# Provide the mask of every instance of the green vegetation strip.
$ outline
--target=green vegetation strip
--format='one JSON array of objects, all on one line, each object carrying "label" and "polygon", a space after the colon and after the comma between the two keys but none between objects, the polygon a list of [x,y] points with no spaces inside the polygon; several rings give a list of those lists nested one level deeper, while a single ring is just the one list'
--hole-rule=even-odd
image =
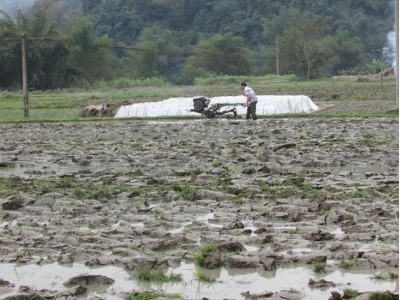
[{"label": "green vegetation strip", "polygon": [[[70,90],[39,92],[33,92],[29,94],[29,102],[30,114],[29,118],[24,118],[24,109],[22,93],[12,92],[0,92],[0,122],[45,121],[81,121],[89,119],[82,116],[82,108],[88,105],[96,104],[120,105],[124,103],[131,103],[156,102],[175,97],[193,97],[197,95],[204,95],[208,97],[227,96],[236,96],[242,94],[239,84],[243,77],[233,77],[232,83],[223,83],[227,76],[222,76],[215,79],[221,81],[217,89],[211,84],[188,86],[158,86],[125,88],[121,89],[109,88],[81,90]],[[377,81],[365,82],[351,82],[326,80],[299,82],[286,81],[276,82],[269,82],[263,76],[247,78],[259,95],[307,95],[315,102],[343,101],[344,105],[348,101],[393,101],[393,109],[388,111],[370,112],[367,107],[356,112],[345,111],[334,113],[326,112],[322,110],[309,114],[305,113],[262,116],[262,118],[280,118],[295,117],[299,118],[322,117],[398,117],[398,110],[395,106],[396,85],[395,81],[385,82],[383,87]],[[156,119],[182,119],[182,117],[156,117]],[[109,121],[115,118],[90,118],[90,120],[97,120],[101,119]],[[200,118],[196,117],[183,117],[184,118]]]}]

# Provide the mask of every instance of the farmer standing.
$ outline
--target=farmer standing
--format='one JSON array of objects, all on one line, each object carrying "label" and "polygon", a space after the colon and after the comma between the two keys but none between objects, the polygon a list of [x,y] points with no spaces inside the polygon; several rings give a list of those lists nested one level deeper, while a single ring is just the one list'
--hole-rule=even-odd
[{"label": "farmer standing", "polygon": [[243,106],[247,107],[246,119],[249,120],[251,115],[253,120],[257,120],[256,111],[256,107],[258,100],[258,99],[253,89],[247,86],[248,85],[244,82],[241,83],[241,88],[242,88],[246,97],[246,102]]}]

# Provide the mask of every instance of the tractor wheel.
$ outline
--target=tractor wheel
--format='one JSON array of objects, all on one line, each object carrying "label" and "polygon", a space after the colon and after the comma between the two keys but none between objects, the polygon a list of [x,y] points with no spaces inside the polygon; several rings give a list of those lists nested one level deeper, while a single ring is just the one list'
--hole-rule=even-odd
[{"label": "tractor wheel", "polygon": [[195,100],[197,101],[194,101],[193,105],[195,110],[201,111],[202,109],[203,111],[203,102],[199,100]]}]

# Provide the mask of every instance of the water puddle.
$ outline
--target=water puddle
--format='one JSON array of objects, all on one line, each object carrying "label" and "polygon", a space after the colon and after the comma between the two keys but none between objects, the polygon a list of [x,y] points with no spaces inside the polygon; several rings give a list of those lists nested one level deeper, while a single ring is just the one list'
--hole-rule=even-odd
[{"label": "water puddle", "polygon": [[[72,277],[85,273],[92,275],[101,275],[109,277],[115,280],[115,284],[100,287],[93,285],[87,286],[89,295],[98,295],[105,299],[124,299],[118,294],[144,288],[161,289],[167,293],[178,293],[189,299],[200,299],[204,297],[212,299],[221,299],[225,298],[241,300],[245,298],[240,294],[247,291],[254,293],[259,293],[267,291],[276,292],[283,290],[291,290],[300,293],[303,299],[329,299],[331,291],[342,291],[346,288],[352,288],[359,292],[376,291],[398,291],[398,285],[392,281],[378,281],[371,278],[372,272],[361,272],[353,273],[341,271],[336,271],[323,277],[315,275],[310,266],[303,266],[288,268],[280,268],[274,271],[258,273],[250,269],[236,269],[222,268],[214,270],[200,269],[201,273],[216,280],[212,283],[204,283],[197,280],[196,275],[196,268],[194,264],[182,262],[178,268],[168,270],[168,273],[181,274],[183,282],[156,284],[150,283],[146,285],[137,281],[126,271],[122,268],[111,266],[96,268],[90,268],[82,264],[74,264],[68,267],[56,263],[42,266],[34,265],[17,266],[13,264],[0,264],[1,274],[8,274],[3,279],[16,285],[13,289],[0,296],[3,298],[16,294],[19,287],[23,285],[32,287],[36,289],[65,290],[63,283]],[[309,278],[316,279],[323,279],[334,282],[340,286],[323,289],[313,289],[308,286]],[[375,274],[379,271],[375,270]]]},{"label": "water puddle", "polygon": [[208,222],[210,219],[214,219],[215,217],[215,216],[214,212],[201,216],[197,217],[196,220],[199,221],[204,221],[208,223]]},{"label": "water puddle", "polygon": [[[197,217],[196,220],[197,221],[203,222],[210,226],[210,227],[221,228],[223,227],[223,225],[210,223],[209,220],[211,220],[215,218],[214,212],[201,216]],[[168,232],[174,234],[181,233],[183,232],[185,227],[190,225],[194,223],[192,222],[184,222],[181,227],[174,229],[169,230]]]},{"label": "water puddle", "polygon": [[116,222],[118,223],[112,224],[111,223],[111,227],[114,229],[116,229],[120,227],[120,225],[121,221]]},{"label": "water puddle", "polygon": [[85,231],[93,233],[97,233],[99,231],[96,229],[92,229],[88,227],[79,227],[80,232],[81,231]]},{"label": "water puddle", "polygon": [[289,255],[287,254],[294,255],[308,254],[314,251],[313,249],[309,248],[296,248],[286,251],[282,251],[278,254]]},{"label": "water puddle", "polygon": [[0,224],[0,230],[4,229],[8,227],[14,227],[18,226],[18,224],[16,220],[13,220],[11,223],[7,222],[2,222],[4,223]]},{"label": "water puddle", "polygon": [[255,252],[259,251],[260,248],[258,247],[247,245],[243,245],[247,252]]},{"label": "water puddle", "polygon": [[[329,174],[337,176],[346,174],[347,175],[354,174],[359,173],[357,174],[374,173],[378,174],[380,173],[384,174],[388,174],[388,168],[385,166],[369,165],[371,166],[364,166],[346,165],[348,166],[340,167],[335,167],[331,166],[328,168],[321,168],[320,170],[323,174],[323,172],[327,172],[327,174]],[[393,168],[394,175],[398,175],[399,173],[399,169],[397,168]]]},{"label": "water puddle", "polygon": [[245,227],[244,226],[244,230],[251,230],[251,235],[249,236],[256,236],[255,232],[258,228],[254,226],[253,222],[251,221],[242,221],[242,223],[243,223]]},{"label": "water puddle", "polygon": [[98,289],[95,285],[89,287],[89,291],[96,292],[101,292],[101,294],[107,294],[107,299],[122,299],[115,295],[114,291],[130,291],[138,287],[138,284],[134,282],[126,271],[118,267],[109,266],[96,269],[91,269],[83,264],[74,264],[70,267],[62,266],[56,263],[52,264],[40,266],[36,265],[17,266],[12,264],[0,264],[0,269],[2,270],[2,274],[7,274],[7,277],[3,277],[1,278],[15,284],[13,291],[7,294],[1,295],[2,299],[17,293],[19,286],[28,286],[38,290],[42,289],[57,290],[59,291],[67,289],[62,283],[75,276],[85,273],[92,275],[101,275],[109,277],[115,280],[114,284],[106,290],[100,291]]},{"label": "water puddle", "polygon": [[276,230],[295,230],[298,228],[295,226],[274,226],[273,228]]},{"label": "water puddle", "polygon": [[329,232],[337,237],[345,234],[345,232],[340,228],[338,228],[336,229],[331,232]]},{"label": "water puddle", "polygon": [[144,223],[134,223],[130,224],[131,227],[135,227],[144,228]]},{"label": "water puddle", "polygon": [[183,232],[185,227],[190,225],[194,222],[185,222],[187,223],[183,223],[183,225],[181,227],[174,229],[169,230],[168,232],[172,234],[182,233]]},{"label": "water puddle", "polygon": [[0,168],[0,176],[6,177],[15,176],[21,177],[28,176],[28,177],[42,175],[51,175],[58,174],[60,170],[60,166],[56,164],[46,164],[46,166],[36,167],[23,167],[19,166],[3,168]]}]

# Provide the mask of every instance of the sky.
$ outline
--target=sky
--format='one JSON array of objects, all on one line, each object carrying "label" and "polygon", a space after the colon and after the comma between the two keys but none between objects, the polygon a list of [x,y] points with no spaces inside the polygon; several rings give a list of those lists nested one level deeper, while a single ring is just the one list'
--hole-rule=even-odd
[{"label": "sky", "polygon": [[0,9],[4,10],[10,14],[12,17],[18,9],[25,10],[30,8],[36,0],[0,0]]}]

